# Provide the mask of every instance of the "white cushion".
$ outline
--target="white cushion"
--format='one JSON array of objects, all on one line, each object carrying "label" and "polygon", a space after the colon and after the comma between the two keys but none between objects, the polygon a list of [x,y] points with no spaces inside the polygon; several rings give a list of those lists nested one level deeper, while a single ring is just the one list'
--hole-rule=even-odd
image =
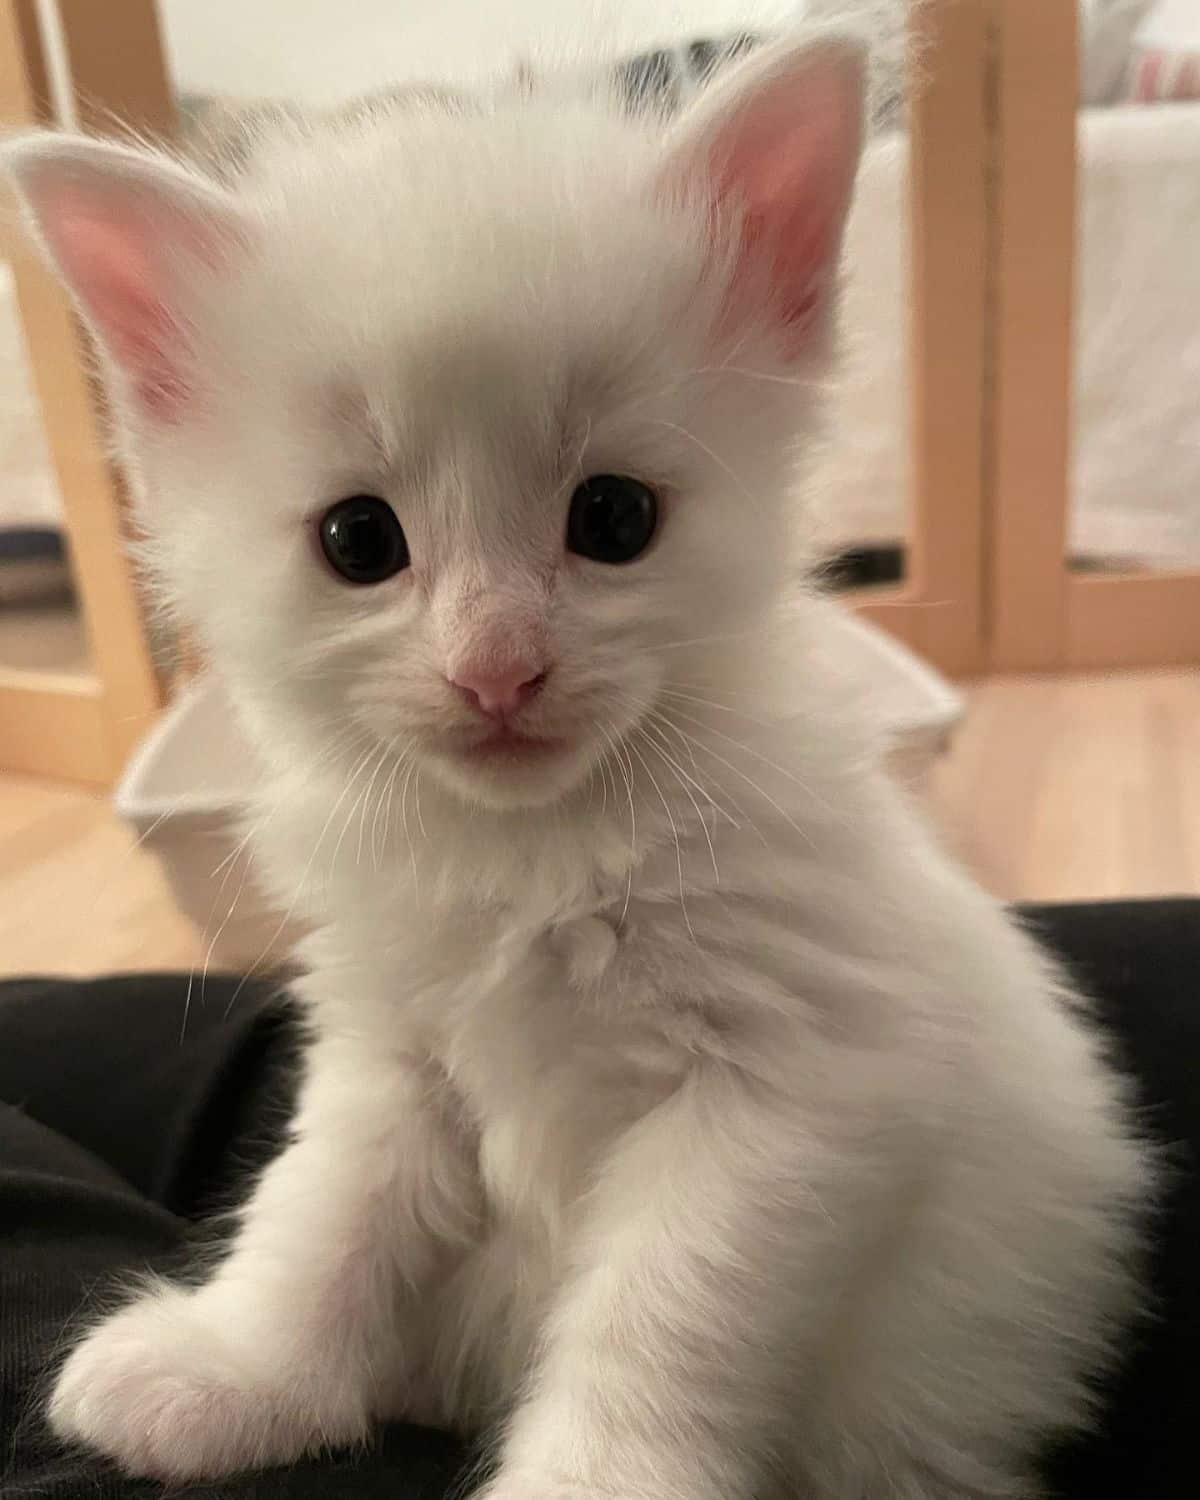
[{"label": "white cushion", "polygon": [[1200,52],[1200,4],[1195,0],[1156,0],[1136,34],[1139,47],[1177,53]]},{"label": "white cushion", "polygon": [[[1134,40],[1147,17],[1155,8],[1155,0],[1081,0],[1080,64],[1080,97],[1083,105],[1092,106],[1111,104],[1118,98],[1131,62]],[[1178,0],[1185,6],[1192,6],[1195,0]]]}]

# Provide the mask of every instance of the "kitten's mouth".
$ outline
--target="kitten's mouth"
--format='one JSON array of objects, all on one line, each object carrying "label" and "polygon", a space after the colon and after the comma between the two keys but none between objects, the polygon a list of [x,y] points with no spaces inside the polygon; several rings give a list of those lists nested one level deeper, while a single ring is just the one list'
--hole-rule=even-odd
[{"label": "kitten's mouth", "polygon": [[568,742],[563,739],[527,735],[506,724],[501,724],[482,736],[459,744],[456,748],[459,754],[468,761],[485,762],[509,760],[516,762],[547,758],[568,749]]},{"label": "kitten's mouth", "polygon": [[480,800],[502,808],[541,806],[563,795],[587,771],[589,738],[584,727],[554,725],[555,733],[542,733],[506,722],[487,724],[462,724],[441,739],[435,759],[451,786],[472,802]]}]

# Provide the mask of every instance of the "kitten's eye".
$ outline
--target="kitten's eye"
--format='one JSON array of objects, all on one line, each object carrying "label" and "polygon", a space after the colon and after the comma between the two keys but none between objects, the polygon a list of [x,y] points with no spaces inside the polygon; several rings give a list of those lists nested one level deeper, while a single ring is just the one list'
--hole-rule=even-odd
[{"label": "kitten's eye", "polygon": [[657,527],[658,503],[654,491],[640,481],[626,476],[604,474],[591,477],[576,488],[571,499],[567,530],[567,546],[573,552],[599,562],[618,564],[633,561],[649,544]]},{"label": "kitten's eye", "polygon": [[349,582],[357,584],[374,584],[389,578],[409,565],[410,557],[407,542],[399,522],[390,506],[382,499],[369,495],[353,495],[334,504],[321,519],[319,533],[322,549],[330,565]]}]

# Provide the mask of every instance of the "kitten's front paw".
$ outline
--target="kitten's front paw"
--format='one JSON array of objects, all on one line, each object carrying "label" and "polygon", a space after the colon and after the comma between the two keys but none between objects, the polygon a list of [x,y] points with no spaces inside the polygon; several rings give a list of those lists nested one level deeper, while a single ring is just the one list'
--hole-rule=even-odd
[{"label": "kitten's front paw", "polygon": [[[213,1315],[202,1294],[165,1286],[120,1311],[89,1334],[67,1360],[56,1381],[48,1409],[49,1424],[60,1438],[98,1449],[132,1474],[179,1481],[292,1460],[323,1445],[352,1441],[363,1434],[366,1419],[362,1411],[322,1412],[311,1398],[311,1385],[281,1361],[272,1369],[267,1349],[238,1345],[238,1329]],[[296,1393],[302,1384],[310,1392],[307,1400]]]}]

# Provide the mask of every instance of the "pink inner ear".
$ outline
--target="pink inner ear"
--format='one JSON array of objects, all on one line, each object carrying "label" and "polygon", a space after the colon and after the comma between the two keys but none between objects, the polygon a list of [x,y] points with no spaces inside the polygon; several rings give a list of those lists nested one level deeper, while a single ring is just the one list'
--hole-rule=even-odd
[{"label": "pink inner ear", "polygon": [[85,196],[65,191],[53,215],[47,215],[46,229],[56,255],[115,361],[130,378],[137,398],[148,413],[163,421],[179,416],[190,391],[183,374],[181,333],[168,308],[158,283],[161,273],[150,254],[147,238],[151,226],[136,221],[114,222],[97,216]]},{"label": "pink inner ear", "polygon": [[708,172],[719,202],[728,200],[741,217],[742,241],[733,290],[765,274],[792,353],[800,354],[813,327],[828,306],[828,292],[852,190],[861,143],[861,69],[854,54],[832,49],[764,81],[720,126],[708,144]]}]

